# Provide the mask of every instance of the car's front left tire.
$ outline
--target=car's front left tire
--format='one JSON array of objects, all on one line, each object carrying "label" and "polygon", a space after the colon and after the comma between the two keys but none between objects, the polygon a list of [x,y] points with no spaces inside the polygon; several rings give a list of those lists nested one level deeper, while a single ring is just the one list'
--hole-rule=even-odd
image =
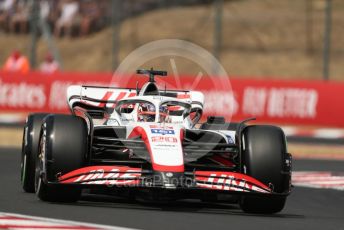
[{"label": "car's front left tire", "polygon": [[85,161],[85,155],[87,152],[87,127],[85,121],[79,117],[68,115],[50,115],[45,118],[42,127],[40,137],[40,142],[39,153],[36,159],[36,169],[35,178],[36,194],[40,200],[52,202],[74,202],[78,200],[82,190],[78,187],[58,184],[58,185],[52,183],[57,182],[59,176],[82,167]]}]

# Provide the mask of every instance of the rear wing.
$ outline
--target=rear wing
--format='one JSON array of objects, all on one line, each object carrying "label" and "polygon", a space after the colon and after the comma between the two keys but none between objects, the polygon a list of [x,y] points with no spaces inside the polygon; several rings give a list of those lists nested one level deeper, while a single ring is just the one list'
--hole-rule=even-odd
[{"label": "rear wing", "polygon": [[[114,108],[118,101],[132,97],[137,96],[139,92],[139,90],[132,88],[101,87],[99,86],[87,86],[73,85],[68,87],[67,92],[67,102],[70,108],[73,112],[73,107],[77,104],[83,104],[89,106],[101,108]],[[202,92],[196,91],[186,91],[170,90],[160,91],[159,96],[162,96],[176,98],[192,105],[192,109],[196,109],[203,110],[204,100],[204,96]]]}]

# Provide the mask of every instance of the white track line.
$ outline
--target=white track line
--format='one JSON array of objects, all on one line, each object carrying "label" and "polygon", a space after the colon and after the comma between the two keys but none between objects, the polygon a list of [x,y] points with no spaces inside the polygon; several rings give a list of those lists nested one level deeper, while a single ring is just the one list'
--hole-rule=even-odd
[{"label": "white track line", "polygon": [[58,219],[40,217],[34,216],[26,215],[11,213],[0,212],[0,229],[16,229],[20,230],[25,229],[25,230],[32,229],[87,229],[101,229],[124,230],[133,230],[133,228],[127,228],[123,227],[113,226],[94,224],[84,222],[70,221]]}]

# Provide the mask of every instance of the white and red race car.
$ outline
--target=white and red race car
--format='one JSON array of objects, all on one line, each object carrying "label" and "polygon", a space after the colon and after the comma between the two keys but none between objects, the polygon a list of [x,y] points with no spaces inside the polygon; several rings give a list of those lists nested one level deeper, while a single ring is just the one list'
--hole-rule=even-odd
[{"label": "white and red race car", "polygon": [[171,200],[186,198],[197,198],[203,200],[216,200],[219,194],[231,194],[245,212],[262,213],[273,213],[281,211],[291,190],[291,156],[287,151],[285,135],[279,127],[264,125],[251,125],[226,123],[224,117],[208,117],[207,122],[199,124],[204,104],[204,97],[201,92],[191,91],[159,90],[154,79],[156,75],[167,75],[166,71],[146,70],[138,70],[138,74],[147,74],[150,80],[140,89],[85,86],[69,86],[67,99],[72,115],[52,114],[30,114],[25,125],[22,151],[21,178],[23,189],[27,192],[35,192],[42,201],[73,202],[79,200],[82,188],[97,188],[121,195],[130,194],[144,199]]}]

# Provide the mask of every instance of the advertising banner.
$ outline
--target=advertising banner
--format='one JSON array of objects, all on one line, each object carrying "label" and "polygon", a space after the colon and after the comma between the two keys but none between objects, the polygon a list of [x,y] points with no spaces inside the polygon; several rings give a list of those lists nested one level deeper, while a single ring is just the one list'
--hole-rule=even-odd
[{"label": "advertising banner", "polygon": [[[205,96],[204,118],[210,115],[225,116],[227,120],[238,121],[256,116],[258,122],[268,123],[293,124],[344,127],[344,107],[341,102],[341,98],[344,98],[344,83],[315,81],[258,80],[233,78],[227,79],[225,84],[223,79],[204,77],[201,80],[191,76],[179,76],[178,78],[172,77],[156,80],[162,91],[165,87],[186,90],[197,90],[203,92]],[[131,87],[141,86],[148,78],[135,76],[124,79],[117,79],[110,73],[60,73],[49,75],[38,73],[32,73],[25,75],[0,72],[0,113],[13,113],[17,112],[26,113],[36,112],[65,113],[69,112],[66,100],[66,90],[68,86],[73,84],[86,85]],[[230,87],[224,87],[229,81]]]}]

